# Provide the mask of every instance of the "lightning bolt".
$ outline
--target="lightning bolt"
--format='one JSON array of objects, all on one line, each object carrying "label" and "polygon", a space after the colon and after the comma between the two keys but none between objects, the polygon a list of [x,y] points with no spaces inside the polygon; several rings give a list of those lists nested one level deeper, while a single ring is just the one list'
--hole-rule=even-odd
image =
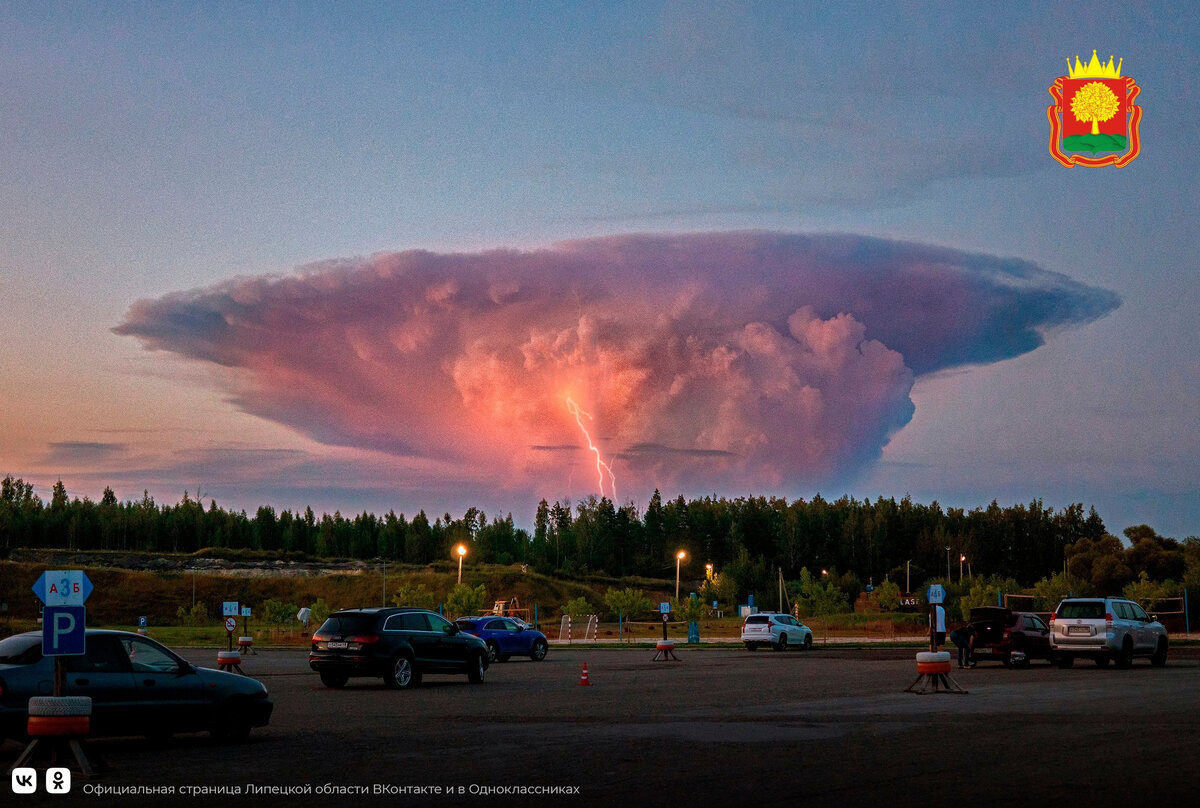
[{"label": "lightning bolt", "polygon": [[601,496],[604,497],[604,476],[607,471],[612,492],[612,500],[615,504],[618,500],[617,496],[615,476],[610,466],[603,461],[599,448],[595,446],[581,416],[586,416],[588,420],[594,420],[590,414],[581,410],[577,404],[568,396],[567,401],[567,407],[575,419],[587,442],[588,448],[596,456],[596,468],[598,476],[598,482]]}]

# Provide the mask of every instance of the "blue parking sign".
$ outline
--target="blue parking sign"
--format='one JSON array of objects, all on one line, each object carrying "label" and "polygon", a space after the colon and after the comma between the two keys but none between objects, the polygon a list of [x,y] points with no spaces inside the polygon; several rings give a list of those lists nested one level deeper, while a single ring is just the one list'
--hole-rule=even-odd
[{"label": "blue parking sign", "polygon": [[46,606],[43,610],[43,633],[42,652],[44,656],[84,655],[86,649],[85,620],[86,609],[82,606]]}]

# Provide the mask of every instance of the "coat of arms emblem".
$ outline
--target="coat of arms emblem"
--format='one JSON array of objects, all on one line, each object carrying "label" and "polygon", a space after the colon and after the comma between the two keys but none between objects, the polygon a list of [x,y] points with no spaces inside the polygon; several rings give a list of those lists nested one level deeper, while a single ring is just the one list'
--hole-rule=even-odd
[{"label": "coat of arms emblem", "polygon": [[1064,166],[1124,166],[1137,157],[1140,150],[1139,130],[1141,107],[1133,103],[1140,89],[1132,78],[1121,76],[1121,60],[1114,67],[1112,55],[1106,63],[1101,63],[1094,49],[1090,62],[1083,64],[1076,55],[1074,66],[1068,58],[1068,76],[1059,76],[1048,90],[1056,102],[1046,110],[1051,128],[1049,147],[1051,155]]}]

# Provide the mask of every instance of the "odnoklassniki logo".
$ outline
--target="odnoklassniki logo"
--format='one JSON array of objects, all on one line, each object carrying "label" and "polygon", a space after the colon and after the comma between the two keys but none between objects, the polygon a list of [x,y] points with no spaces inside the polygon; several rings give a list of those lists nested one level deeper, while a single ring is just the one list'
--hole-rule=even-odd
[{"label": "odnoklassniki logo", "polygon": [[1059,76],[1048,90],[1056,102],[1046,110],[1051,128],[1049,147],[1051,155],[1064,166],[1125,166],[1138,156],[1140,150],[1139,127],[1142,108],[1134,103],[1140,90],[1133,78],[1121,76],[1121,60],[1114,67],[1112,55],[1106,64],[1100,62],[1094,49],[1090,62],[1082,64],[1077,55],[1073,66],[1068,58],[1068,76]]}]

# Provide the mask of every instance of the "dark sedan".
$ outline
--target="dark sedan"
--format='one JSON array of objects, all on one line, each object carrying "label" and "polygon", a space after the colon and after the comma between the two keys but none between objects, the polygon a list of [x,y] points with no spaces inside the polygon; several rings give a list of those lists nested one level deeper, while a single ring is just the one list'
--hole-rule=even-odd
[{"label": "dark sedan", "polygon": [[[273,707],[265,686],[250,677],[194,666],[154,640],[128,632],[89,629],[86,633],[85,654],[61,657],[65,671],[65,695],[92,698],[91,735],[101,737],[128,736],[164,737],[179,733],[206,731],[223,740],[245,740],[253,727],[267,726]],[[0,640],[0,738],[21,738],[25,735],[29,697],[53,695],[55,657],[42,655],[42,633],[30,632]]]}]

